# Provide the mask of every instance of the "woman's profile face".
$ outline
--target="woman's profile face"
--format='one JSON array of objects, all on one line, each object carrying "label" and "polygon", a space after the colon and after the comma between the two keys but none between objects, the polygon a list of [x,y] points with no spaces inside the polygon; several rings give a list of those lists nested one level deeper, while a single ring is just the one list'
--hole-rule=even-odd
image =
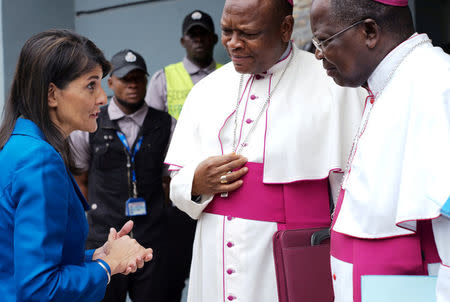
[{"label": "woman's profile face", "polygon": [[94,69],[82,75],[71,82],[63,89],[60,89],[52,83],[50,83],[48,101],[51,120],[63,131],[66,138],[73,130],[79,130],[93,132],[97,129],[97,118],[100,111],[99,107],[107,103],[107,97],[101,85],[101,81],[103,73],[101,66],[97,65]]}]

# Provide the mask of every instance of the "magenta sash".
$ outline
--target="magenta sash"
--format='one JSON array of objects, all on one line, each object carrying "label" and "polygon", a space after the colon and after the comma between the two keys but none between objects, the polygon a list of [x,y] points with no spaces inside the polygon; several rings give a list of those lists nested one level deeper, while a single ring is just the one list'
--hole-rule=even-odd
[{"label": "magenta sash", "polygon": [[[336,258],[342,261],[353,264],[353,302],[361,302],[361,275],[424,275],[428,274],[427,264],[432,263],[441,262],[433,239],[434,238],[430,221],[417,221],[417,234],[378,239],[361,239],[333,231],[331,233],[331,255]],[[338,216],[344,197],[345,191],[341,190],[336,210],[336,217]],[[339,278],[339,276],[333,275],[333,279]]]},{"label": "magenta sash", "polygon": [[306,180],[282,184],[263,184],[263,164],[257,163],[247,163],[246,165],[249,169],[248,173],[242,178],[244,184],[237,190],[229,193],[228,197],[223,198],[217,193],[203,212],[254,220],[276,222],[279,229],[311,228],[316,227],[326,227],[330,225],[329,203],[328,192],[328,179],[314,180]]}]

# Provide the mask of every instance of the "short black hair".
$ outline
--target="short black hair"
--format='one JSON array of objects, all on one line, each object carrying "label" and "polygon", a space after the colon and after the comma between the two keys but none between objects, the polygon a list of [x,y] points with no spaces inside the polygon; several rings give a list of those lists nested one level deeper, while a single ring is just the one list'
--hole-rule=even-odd
[{"label": "short black hair", "polygon": [[369,18],[374,19],[383,31],[387,32],[403,40],[407,39],[414,31],[414,27],[410,10],[406,7],[391,6],[372,0],[330,0],[331,6],[331,15],[340,23],[344,25],[348,25],[361,20]]},{"label": "short black hair", "polygon": [[277,7],[275,11],[279,11],[281,15],[284,19],[285,16],[293,15],[293,5],[292,5],[287,1],[289,0],[274,0],[273,2]]},{"label": "short black hair", "polygon": [[[289,0],[270,0],[270,4],[273,12],[273,15],[277,17],[281,22],[286,16],[293,15],[293,5],[292,5],[287,1]],[[260,2],[266,1],[268,0],[260,0]]]}]

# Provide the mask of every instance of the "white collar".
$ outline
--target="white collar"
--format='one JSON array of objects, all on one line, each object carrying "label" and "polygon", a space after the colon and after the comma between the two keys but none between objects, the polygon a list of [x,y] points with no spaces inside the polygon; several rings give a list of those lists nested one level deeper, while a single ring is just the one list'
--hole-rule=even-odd
[{"label": "white collar", "polygon": [[272,67],[268,69],[266,73],[270,75],[278,72],[284,69],[286,65],[287,65],[289,61],[288,58],[292,55],[294,50],[292,46],[292,42],[290,40],[289,43],[286,49],[280,58]]},{"label": "white collar", "polygon": [[426,34],[422,34],[414,33],[412,36],[400,44],[389,53],[379,64],[371,75],[368,80],[368,86],[370,90],[373,94],[376,97],[386,85],[391,75],[402,61],[408,53],[412,49],[417,45],[429,39]]},{"label": "white collar", "polygon": [[120,109],[116,103],[115,97],[111,97],[108,108],[108,113],[111,120],[118,120],[126,116],[133,120],[138,125],[142,126],[145,118],[148,111],[148,106],[144,103],[141,108],[140,108],[135,112],[131,114],[127,115]]}]

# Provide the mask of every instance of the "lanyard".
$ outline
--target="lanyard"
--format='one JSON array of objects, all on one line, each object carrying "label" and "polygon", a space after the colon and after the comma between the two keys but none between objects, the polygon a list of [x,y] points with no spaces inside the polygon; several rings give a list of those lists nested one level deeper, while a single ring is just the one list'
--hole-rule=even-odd
[{"label": "lanyard", "polygon": [[127,163],[128,173],[128,177],[130,181],[130,171],[131,169],[131,173],[132,179],[131,179],[133,187],[133,197],[137,197],[136,175],[134,167],[135,159],[135,157],[140,148],[142,144],[143,138],[143,136],[140,136],[135,145],[133,150],[131,150],[129,146],[125,136],[122,132],[118,131],[116,131],[118,137],[125,148],[127,152],[127,157],[128,161]]},{"label": "lanyard", "polygon": [[[280,77],[271,90],[271,85],[272,75],[270,76],[268,92],[268,96],[259,113],[254,121],[252,126],[245,137],[242,143],[240,143],[240,136],[237,142],[237,134],[238,123],[237,121],[240,102],[244,95],[247,85],[244,90],[241,96],[241,92],[243,81],[244,76],[245,75],[241,74],[238,93],[234,113],[234,122],[233,150],[236,154],[240,154],[245,146],[246,146],[249,139],[256,127],[267,106],[269,105],[271,98],[274,92],[283,78],[283,77],[293,58],[294,54],[291,54],[287,63],[281,73]],[[250,93],[250,87],[249,89],[248,96]],[[242,130],[242,123],[241,128]],[[252,76],[255,77],[255,75]],[[245,117],[245,111],[244,114]]]}]

